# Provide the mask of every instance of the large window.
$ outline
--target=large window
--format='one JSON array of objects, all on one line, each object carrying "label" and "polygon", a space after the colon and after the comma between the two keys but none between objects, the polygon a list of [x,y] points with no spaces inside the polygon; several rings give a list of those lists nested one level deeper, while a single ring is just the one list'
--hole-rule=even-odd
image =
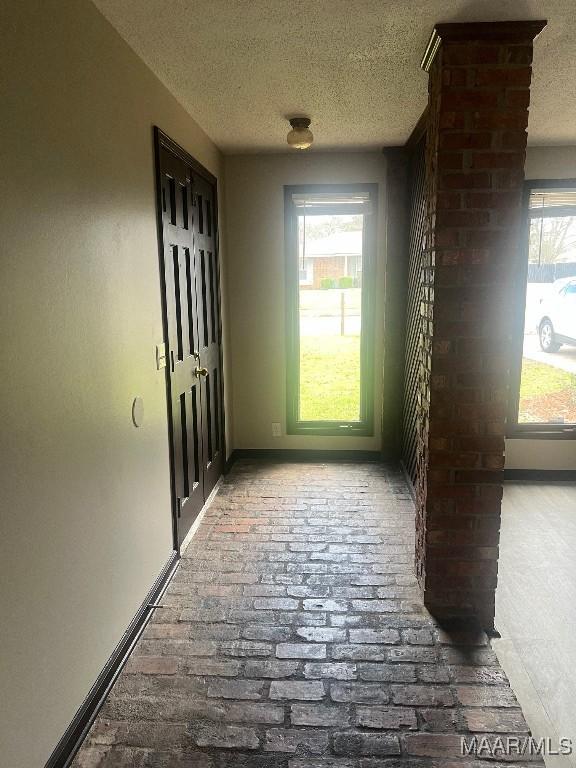
[{"label": "large window", "polygon": [[511,421],[513,435],[576,436],[576,181],[540,181],[528,183],[525,196],[524,243],[522,269],[523,274],[521,304],[524,308],[522,332],[518,334],[522,341]]},{"label": "large window", "polygon": [[375,229],[377,185],[285,187],[288,328],[287,349],[287,433],[372,435],[373,425],[373,304]]}]

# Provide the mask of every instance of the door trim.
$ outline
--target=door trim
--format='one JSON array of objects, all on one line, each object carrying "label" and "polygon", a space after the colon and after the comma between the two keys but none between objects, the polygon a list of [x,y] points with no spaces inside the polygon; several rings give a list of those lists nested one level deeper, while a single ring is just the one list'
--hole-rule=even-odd
[{"label": "door trim", "polygon": [[157,148],[163,147],[183,161],[191,167],[192,171],[201,176],[213,186],[217,187],[217,178],[198,161],[184,149],[174,141],[158,127],[154,125],[154,130],[155,144]]},{"label": "door trim", "polygon": [[[163,215],[161,195],[161,150],[164,149],[173,154],[188,165],[192,171],[213,186],[214,190],[215,229],[214,238],[215,245],[214,254],[217,276],[219,314],[218,315],[219,360],[222,373],[219,383],[220,397],[221,402],[220,439],[224,467],[227,453],[225,437],[225,423],[224,374],[222,316],[221,312],[222,300],[219,231],[218,182],[216,177],[157,126],[153,126],[154,161],[154,174],[156,209],[162,319],[164,344],[168,350],[169,333],[168,328],[168,312],[166,300],[167,293],[166,289],[163,238]],[[172,451],[173,439],[170,377],[171,375],[170,366],[167,361],[165,368],[165,376],[167,411],[167,425],[170,456],[170,482],[172,517],[173,545],[175,550],[180,551],[178,536],[178,502],[176,490],[174,467],[174,459]]]}]

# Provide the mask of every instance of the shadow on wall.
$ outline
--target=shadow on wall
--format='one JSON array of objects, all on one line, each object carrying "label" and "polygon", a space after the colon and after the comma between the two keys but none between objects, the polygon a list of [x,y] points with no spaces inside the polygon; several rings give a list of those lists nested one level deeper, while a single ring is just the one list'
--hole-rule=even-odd
[{"label": "shadow on wall", "polygon": [[485,0],[481,3],[472,0],[464,3],[452,14],[439,18],[436,23],[460,23],[522,20],[541,19],[543,14],[539,11],[535,12],[532,4],[524,0],[516,0],[511,6],[511,10],[499,0]]}]

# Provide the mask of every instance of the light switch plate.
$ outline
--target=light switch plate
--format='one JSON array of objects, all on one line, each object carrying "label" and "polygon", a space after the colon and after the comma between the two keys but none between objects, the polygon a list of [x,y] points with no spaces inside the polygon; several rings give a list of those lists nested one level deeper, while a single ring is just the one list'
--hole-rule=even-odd
[{"label": "light switch plate", "polygon": [[166,367],[166,346],[164,343],[156,344],[156,367],[158,371]]}]

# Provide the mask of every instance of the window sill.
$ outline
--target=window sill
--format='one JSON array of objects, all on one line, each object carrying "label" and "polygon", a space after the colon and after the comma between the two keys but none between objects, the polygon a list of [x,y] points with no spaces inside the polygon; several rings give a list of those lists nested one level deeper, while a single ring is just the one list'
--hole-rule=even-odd
[{"label": "window sill", "polygon": [[341,423],[319,422],[297,422],[288,425],[286,433],[290,435],[308,435],[331,436],[348,437],[346,436],[369,437],[374,436],[374,430],[372,425],[360,422],[351,424]]},{"label": "window sill", "polygon": [[572,440],[576,439],[576,426],[561,426],[555,427],[552,425],[543,425],[542,428],[536,428],[532,425],[526,425],[526,428],[516,426],[510,429],[506,434],[506,439],[568,440]]}]

